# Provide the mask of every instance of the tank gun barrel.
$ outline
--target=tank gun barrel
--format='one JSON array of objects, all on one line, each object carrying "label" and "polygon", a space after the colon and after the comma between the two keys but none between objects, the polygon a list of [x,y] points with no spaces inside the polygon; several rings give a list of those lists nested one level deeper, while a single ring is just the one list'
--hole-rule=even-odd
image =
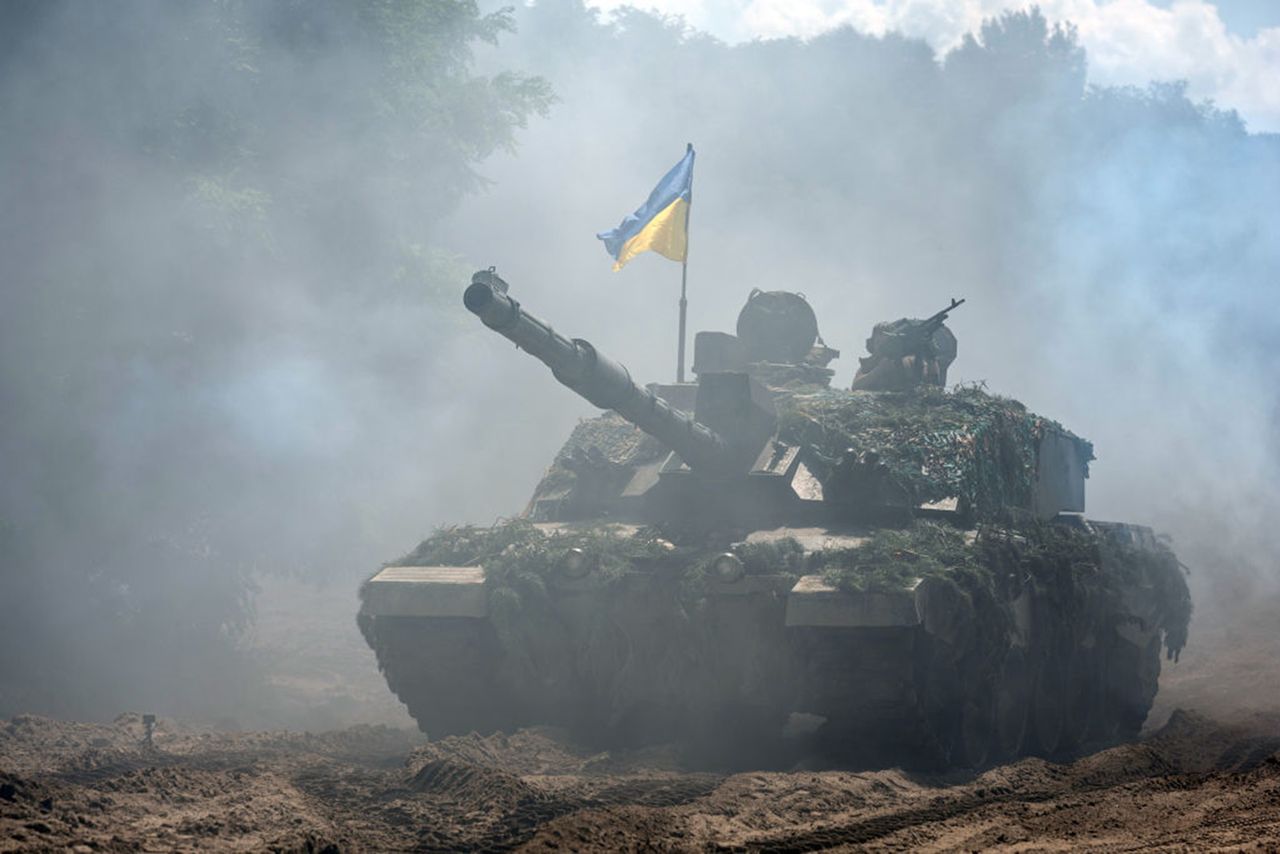
[{"label": "tank gun barrel", "polygon": [[507,284],[490,269],[477,272],[464,293],[464,303],[467,309],[478,316],[485,325],[547,365],[557,380],[599,408],[612,410],[672,449],[694,470],[728,473],[735,469],[736,456],[722,437],[684,411],[671,406],[663,399],[634,383],[625,367],[601,353],[586,340],[565,338],[545,322],[523,310],[518,302],[507,294]]}]

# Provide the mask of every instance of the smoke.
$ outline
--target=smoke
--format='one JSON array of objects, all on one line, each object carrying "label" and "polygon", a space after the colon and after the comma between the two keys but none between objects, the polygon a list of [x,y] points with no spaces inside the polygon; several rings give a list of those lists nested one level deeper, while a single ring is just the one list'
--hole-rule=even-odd
[{"label": "smoke", "polygon": [[848,383],[870,326],[879,319],[932,313],[954,295],[970,300],[951,320],[961,345],[952,377],[1016,397],[1097,442],[1089,490],[1090,515],[1152,524],[1171,535],[1193,565],[1275,580],[1276,360],[1272,346],[1280,316],[1271,292],[1280,254],[1280,212],[1273,200],[1280,164],[1280,137],[1249,133],[1229,107],[1191,101],[1184,83],[1157,81],[1144,88],[1087,86],[1088,59],[1069,23],[1054,24],[1035,12],[1005,14],[941,57],[921,41],[838,29],[807,41],[781,40],[726,45],[668,20],[623,9],[608,20],[574,2],[545,0],[518,15],[521,37],[500,59],[549,77],[561,101],[550,121],[531,127],[517,156],[493,162],[494,191],[465,201],[450,242],[508,275],[524,304],[623,360],[639,378],[671,379],[679,269],[658,257],[642,257],[616,275],[587,235],[613,224],[692,140],[699,150],[689,263],[691,328],[729,328],[751,287],[799,289],[814,303],[826,342],[842,350],[840,383]]},{"label": "smoke", "polygon": [[347,4],[7,4],[0,70],[0,171],[5,280],[0,290],[0,632],[0,710],[100,716],[143,703],[165,714],[235,706],[250,690],[235,645],[252,616],[252,578],[266,571],[350,582],[408,549],[434,526],[516,513],[573,423],[592,409],[462,311],[459,295],[473,267],[495,265],[527,309],[625,363],[639,381],[673,379],[679,266],[647,254],[616,274],[594,236],[636,206],[691,140],[699,150],[691,224],[690,329],[730,329],[750,288],[790,288],[808,295],[845,386],[874,321],[933,312],[954,295],[970,301],[952,317],[961,352],[951,376],[1018,398],[1097,442],[1089,513],[1157,525],[1199,566],[1257,565],[1257,577],[1273,577],[1277,310],[1270,294],[1280,250],[1280,140],[1246,132],[1234,114],[1188,100],[1185,88],[1089,89],[1084,55],[1071,32],[1030,13],[1003,17],[941,59],[924,41],[839,30],[816,38],[727,45],[672,21],[624,10],[608,24],[574,0],[547,0],[516,12],[516,34],[461,1],[427,4],[443,15],[426,23],[375,17],[384,6]]},{"label": "smoke", "polygon": [[236,708],[252,685],[235,646],[252,617],[252,578],[263,571],[351,581],[410,545],[450,511],[479,515],[519,502],[524,489],[497,479],[483,492],[470,480],[460,445],[488,439],[498,389],[479,390],[496,346],[482,337],[462,352],[457,297],[469,266],[439,248],[434,234],[458,197],[481,183],[473,168],[547,101],[543,83],[518,77],[484,78],[467,71],[471,47],[502,32],[504,19],[480,16],[464,1],[397,7],[340,3],[137,4],[106,7],[63,3],[6,4],[1,28],[7,36],[0,100],[9,119],[0,135],[5,206],[0,221],[6,275],[0,299],[0,456],[5,476],[0,481],[0,710],[100,716],[144,705],[162,714]]}]

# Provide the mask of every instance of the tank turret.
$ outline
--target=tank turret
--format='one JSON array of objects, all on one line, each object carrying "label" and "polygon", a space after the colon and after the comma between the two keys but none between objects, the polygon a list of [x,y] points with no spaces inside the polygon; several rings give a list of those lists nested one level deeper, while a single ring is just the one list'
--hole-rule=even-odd
[{"label": "tank turret", "polygon": [[[737,333],[699,332],[695,339],[695,385],[640,387],[624,368],[586,340],[568,338],[522,308],[493,269],[476,272],[464,294],[464,305],[488,326],[546,364],[559,382],[618,418],[581,424],[532,498],[527,515],[541,522],[632,516],[647,521],[677,520],[692,526],[775,519],[788,524],[857,520],[906,513],[955,513],[968,518],[1001,518],[1013,512],[1048,519],[1062,512],[1082,512],[1091,444],[1013,402],[975,390],[853,395],[828,389],[826,363],[836,352],[821,342],[814,313],[802,296],[784,291],[753,291],[738,318]],[[692,414],[672,401],[692,398]],[[991,464],[996,456],[1019,462],[1016,466]],[[657,442],[638,441],[636,429]]]}]

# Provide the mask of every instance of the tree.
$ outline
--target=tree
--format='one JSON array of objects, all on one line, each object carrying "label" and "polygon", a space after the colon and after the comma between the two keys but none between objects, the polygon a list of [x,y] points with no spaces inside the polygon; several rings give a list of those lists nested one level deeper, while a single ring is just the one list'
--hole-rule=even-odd
[{"label": "tree", "polygon": [[[421,394],[425,380],[392,375],[389,352],[428,363],[439,309],[431,293],[435,227],[460,199],[483,185],[478,166],[495,151],[514,147],[517,132],[551,102],[545,81],[512,73],[476,74],[472,50],[511,31],[508,13],[481,14],[469,0],[237,0],[161,4],[141,1],[109,4],[13,3],[0,6],[4,75],[0,80],[0,162],[23,165],[0,173],[0,252],[7,260],[0,300],[0,409],[15,416],[0,421],[0,517],[9,525],[0,545],[0,710],[106,715],[142,703],[158,711],[189,710],[212,695],[231,706],[240,677],[234,646],[252,614],[252,574],[261,568],[325,571],[373,560],[354,476],[407,441],[412,425],[371,427],[356,416],[397,393]],[[386,319],[411,287],[414,325],[392,332]]]}]

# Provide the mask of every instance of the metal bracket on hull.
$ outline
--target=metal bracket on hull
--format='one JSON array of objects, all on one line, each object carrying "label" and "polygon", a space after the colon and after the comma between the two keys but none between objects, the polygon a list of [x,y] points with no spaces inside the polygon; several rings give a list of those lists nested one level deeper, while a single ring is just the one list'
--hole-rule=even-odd
[{"label": "metal bracket on hull", "polygon": [[827,583],[818,575],[806,575],[798,580],[787,597],[786,624],[789,628],[801,626],[843,628],[880,627],[907,627],[919,625],[921,621],[917,611],[914,591],[909,590],[886,592],[855,593],[841,590]]},{"label": "metal bracket on hull", "polygon": [[485,618],[488,614],[484,583],[484,570],[479,567],[409,566],[391,566],[383,569],[366,583],[363,593],[362,612],[370,616],[453,617]]}]

